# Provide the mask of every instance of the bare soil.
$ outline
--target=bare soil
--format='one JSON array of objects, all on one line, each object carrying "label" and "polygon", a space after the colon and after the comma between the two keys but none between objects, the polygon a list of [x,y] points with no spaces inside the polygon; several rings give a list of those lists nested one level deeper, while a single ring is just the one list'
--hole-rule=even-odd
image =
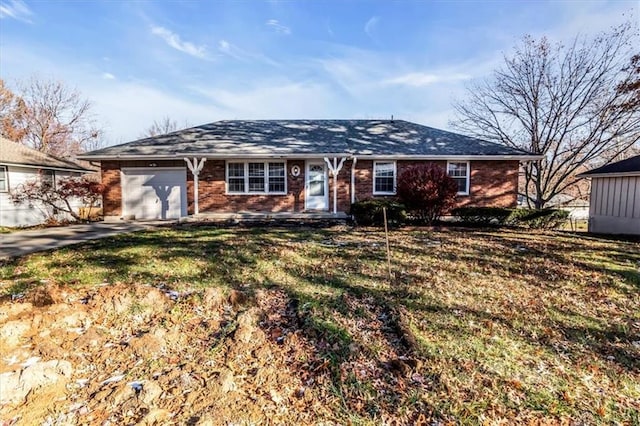
[{"label": "bare soil", "polygon": [[[393,311],[370,312],[371,321],[351,324],[351,328],[369,338],[386,342],[377,358],[363,352],[356,342],[348,346],[350,361],[335,368],[326,354],[331,353],[332,337],[307,323],[298,301],[278,289],[259,290],[251,295],[235,290],[225,294],[214,288],[193,292],[180,293],[156,287],[117,284],[88,289],[69,289],[51,285],[35,289],[19,300],[5,300],[0,307],[0,385],[2,389],[0,416],[3,424],[164,424],[169,423],[207,425],[228,424],[333,424],[330,408],[344,403],[345,409],[361,412],[373,409],[374,401],[365,401],[357,395],[339,395],[331,392],[333,381],[345,379],[349,374],[379,378],[377,391],[390,393],[424,386],[424,378],[411,373],[417,364],[411,357],[411,339],[402,338],[402,325]],[[408,423],[420,422],[420,413],[394,413],[394,406],[376,406],[381,420]],[[355,309],[367,309],[366,300],[344,300]]]}]

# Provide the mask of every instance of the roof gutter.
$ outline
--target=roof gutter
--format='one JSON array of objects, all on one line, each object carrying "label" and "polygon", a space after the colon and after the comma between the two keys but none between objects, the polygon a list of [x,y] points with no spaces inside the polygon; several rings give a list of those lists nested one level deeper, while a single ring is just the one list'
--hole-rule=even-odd
[{"label": "roof gutter", "polygon": [[640,171],[632,171],[630,172],[595,173],[591,174],[587,172],[576,175],[576,178],[590,178],[613,177],[629,177],[640,176]]},{"label": "roof gutter", "polygon": [[77,172],[82,173],[84,172],[89,173],[96,172],[99,170],[95,170],[83,168],[67,168],[54,166],[42,165],[33,165],[29,164],[8,162],[0,161],[0,165],[33,169],[43,169],[59,171]]},{"label": "roof gutter", "polygon": [[331,157],[338,158],[357,156],[361,160],[465,160],[502,160],[525,161],[533,161],[543,159],[542,155],[525,154],[521,155],[386,155],[350,153],[323,153],[289,154],[266,153],[258,154],[240,154],[236,155],[224,154],[216,154],[180,153],[182,154],[160,155],[119,155],[101,156],[81,155],[76,158],[84,160],[99,161],[156,160],[180,160],[186,155],[200,158],[217,159],[262,159],[266,158],[289,159],[302,159]]}]

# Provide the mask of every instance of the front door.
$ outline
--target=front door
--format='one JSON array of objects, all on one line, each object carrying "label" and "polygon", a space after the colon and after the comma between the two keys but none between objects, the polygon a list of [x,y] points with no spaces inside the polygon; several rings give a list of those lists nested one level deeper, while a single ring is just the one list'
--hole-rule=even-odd
[{"label": "front door", "polygon": [[305,208],[308,210],[328,210],[328,191],[327,168],[326,164],[322,161],[309,161],[306,166],[307,170],[306,169],[305,202]]}]

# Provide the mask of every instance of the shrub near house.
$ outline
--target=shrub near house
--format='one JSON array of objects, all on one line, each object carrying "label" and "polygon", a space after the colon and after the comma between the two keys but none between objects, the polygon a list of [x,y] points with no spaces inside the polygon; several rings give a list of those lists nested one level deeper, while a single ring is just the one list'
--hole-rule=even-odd
[{"label": "shrub near house", "polygon": [[[90,178],[84,177],[68,177],[61,180],[55,184],[49,180],[37,179],[30,180],[20,185],[12,192],[11,197],[12,201],[17,204],[24,203],[39,203],[48,207],[52,214],[50,219],[54,219],[53,212],[59,211],[67,214],[77,221],[81,221],[88,220],[91,216],[91,210],[99,205],[104,191],[104,186],[100,183]],[[88,214],[84,216],[80,214],[80,210],[76,208],[78,201],[88,210]]]},{"label": "shrub near house", "polygon": [[445,170],[437,165],[426,164],[409,167],[400,175],[397,190],[399,198],[408,209],[420,220],[427,223],[432,223],[439,218],[450,208],[454,205],[459,188],[457,183],[452,177],[448,176]]}]

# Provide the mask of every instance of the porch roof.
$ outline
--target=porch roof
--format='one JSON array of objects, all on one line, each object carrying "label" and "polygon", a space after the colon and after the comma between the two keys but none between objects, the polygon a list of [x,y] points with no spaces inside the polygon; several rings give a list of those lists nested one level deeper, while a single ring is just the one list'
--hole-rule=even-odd
[{"label": "porch roof", "polygon": [[230,120],[215,122],[153,137],[146,138],[82,154],[80,158],[92,160],[147,158],[180,158],[186,156],[252,158],[342,156],[401,158],[454,158],[471,157],[496,158],[511,157],[523,160],[539,158],[532,154],[487,141],[402,120]]}]

